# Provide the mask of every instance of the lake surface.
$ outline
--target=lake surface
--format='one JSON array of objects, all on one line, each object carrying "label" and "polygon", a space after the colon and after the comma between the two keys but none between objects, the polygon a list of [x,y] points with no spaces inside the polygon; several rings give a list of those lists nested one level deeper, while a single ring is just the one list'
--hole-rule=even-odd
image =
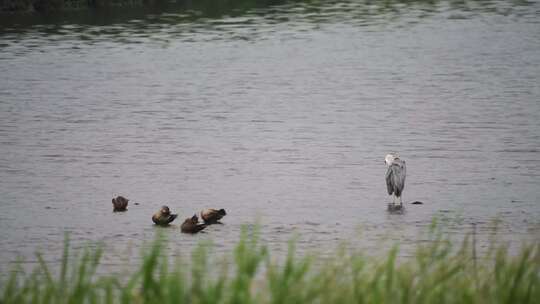
[{"label": "lake surface", "polygon": [[[65,231],[69,232],[74,247],[102,240],[107,249],[103,262],[113,268],[132,255],[135,260],[140,247],[161,230],[168,238],[170,247],[187,255],[199,240],[212,240],[218,253],[231,251],[244,224],[260,222],[262,239],[278,254],[287,249],[286,241],[297,234],[300,252],[331,252],[343,241],[373,253],[382,248],[381,240],[401,241],[405,257],[435,217],[441,218],[446,231],[457,237],[470,233],[475,222],[480,240],[485,240],[496,230],[501,239],[517,247],[522,241],[540,241],[540,3],[536,1],[388,2],[386,6],[360,1],[334,1],[323,4],[289,3],[272,6],[213,10],[174,8],[146,13],[137,10],[115,14],[99,12],[74,12],[42,19],[9,15],[0,24],[0,269],[4,272],[17,257],[23,257],[28,265],[35,265],[34,251],[43,250],[45,259],[53,264],[59,261]],[[388,214],[384,155],[396,150],[407,163],[408,175],[404,194],[406,213]],[[227,209],[224,225],[209,226],[206,233],[193,236],[179,233],[181,220],[206,207]],[[180,216],[173,227],[166,229],[153,227],[150,217],[164,203]],[[128,213],[112,213],[111,197],[122,194],[131,200]]]}]

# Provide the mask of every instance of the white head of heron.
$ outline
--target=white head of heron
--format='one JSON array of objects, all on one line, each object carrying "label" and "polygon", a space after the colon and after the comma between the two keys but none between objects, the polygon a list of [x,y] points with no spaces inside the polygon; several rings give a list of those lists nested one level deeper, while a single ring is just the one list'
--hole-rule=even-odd
[{"label": "white head of heron", "polygon": [[385,162],[387,166],[390,166],[393,162],[395,159],[399,158],[399,157],[398,153],[389,153],[391,154],[387,154],[385,158]]}]

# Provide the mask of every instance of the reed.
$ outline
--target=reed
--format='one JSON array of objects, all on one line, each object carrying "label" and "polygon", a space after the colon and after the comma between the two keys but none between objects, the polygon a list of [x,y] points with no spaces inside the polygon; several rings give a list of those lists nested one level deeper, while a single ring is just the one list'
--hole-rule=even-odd
[{"label": "reed", "polygon": [[430,242],[418,244],[413,258],[399,258],[399,246],[395,246],[384,255],[375,257],[353,250],[339,249],[332,258],[322,258],[315,255],[297,256],[294,241],[290,241],[287,255],[279,261],[271,257],[271,252],[259,241],[257,230],[245,227],[239,242],[231,255],[219,258],[211,254],[211,246],[201,243],[187,260],[177,259],[171,260],[161,237],[157,237],[144,253],[141,264],[127,277],[116,275],[96,275],[104,248],[100,246],[72,253],[67,237],[59,270],[52,271],[38,253],[39,265],[28,275],[18,269],[0,283],[0,303],[233,303],[536,303],[540,297],[540,244],[525,244],[517,254],[510,255],[507,247],[499,246],[480,256],[475,252],[473,242],[466,236],[460,244],[451,243],[442,233],[431,233]]}]

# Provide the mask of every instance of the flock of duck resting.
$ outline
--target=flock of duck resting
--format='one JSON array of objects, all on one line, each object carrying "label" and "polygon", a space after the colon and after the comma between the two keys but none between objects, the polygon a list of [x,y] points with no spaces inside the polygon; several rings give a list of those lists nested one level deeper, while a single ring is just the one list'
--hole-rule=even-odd
[{"label": "flock of duck resting", "polygon": [[[401,160],[396,152],[385,156],[385,162],[387,166],[387,170],[385,178],[387,186],[388,194],[392,195],[393,201],[388,206],[389,211],[401,211],[403,207],[401,196],[404,188],[406,172],[405,161]],[[196,214],[189,218],[185,219],[181,226],[181,232],[186,233],[196,233],[201,231],[209,225],[218,223],[226,214],[225,209],[204,209],[199,213],[203,223],[199,223],[199,218]],[[168,206],[162,206],[161,209],[152,216],[152,220],[156,225],[163,226],[167,226],[177,218],[178,214],[172,214]],[[127,211],[128,199],[122,196],[118,196],[112,199],[113,211],[116,212]],[[399,205],[396,205],[396,199],[399,199]],[[422,202],[413,202],[416,204]]]},{"label": "flock of duck resting", "polygon": [[[199,219],[196,214],[189,218],[185,219],[181,226],[181,231],[185,233],[196,233],[202,230],[212,224],[218,224],[220,219],[227,214],[224,209],[205,209],[200,212],[200,215],[204,223],[199,223]],[[152,220],[156,225],[163,226],[167,226],[179,216],[176,214],[172,214],[168,206],[162,206],[159,211],[153,214]],[[129,200],[122,196],[118,196],[112,199],[113,209],[114,212],[120,212],[127,211],[127,208]]]}]

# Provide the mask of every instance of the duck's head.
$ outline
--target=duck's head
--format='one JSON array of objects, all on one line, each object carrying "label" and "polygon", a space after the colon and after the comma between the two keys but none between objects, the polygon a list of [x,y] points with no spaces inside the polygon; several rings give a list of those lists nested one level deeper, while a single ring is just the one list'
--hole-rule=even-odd
[{"label": "duck's head", "polygon": [[162,206],[160,210],[160,212],[164,215],[168,215],[170,214],[170,210],[168,206]]},{"label": "duck's head", "polygon": [[218,214],[222,216],[225,216],[227,214],[225,210],[224,209],[220,209],[219,211],[218,209]]},{"label": "duck's head", "polygon": [[399,158],[399,157],[398,153],[390,153],[386,155],[385,160],[386,165],[389,166],[393,163],[394,160]]},{"label": "duck's head", "polygon": [[194,224],[197,224],[198,222],[198,218],[196,214],[195,214],[191,217],[190,221]]}]

